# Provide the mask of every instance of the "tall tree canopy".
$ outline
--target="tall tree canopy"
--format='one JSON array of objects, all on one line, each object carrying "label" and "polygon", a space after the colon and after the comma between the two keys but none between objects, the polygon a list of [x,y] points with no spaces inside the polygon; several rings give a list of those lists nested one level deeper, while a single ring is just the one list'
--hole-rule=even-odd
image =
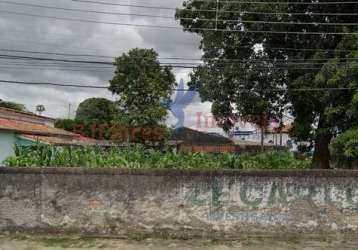
[{"label": "tall tree canopy", "polygon": [[118,95],[118,104],[121,114],[118,118],[121,123],[130,126],[151,126],[156,125],[164,119],[167,114],[167,111],[160,102],[170,97],[176,84],[175,79],[170,67],[160,65],[158,58],[158,54],[152,49],[137,49],[130,50],[127,54],[123,54],[115,60],[115,64],[116,68],[115,75],[111,81],[109,90],[114,94]]},{"label": "tall tree canopy", "polygon": [[[213,109],[215,115],[221,119],[221,116],[230,117],[243,113],[239,108],[248,102],[246,98],[238,98],[241,94],[243,89],[252,89],[251,83],[245,80],[250,72],[247,67],[247,63],[254,65],[249,59],[261,49],[269,59],[263,61],[272,63],[277,71],[284,75],[285,81],[283,94],[287,104],[291,105],[291,111],[295,117],[294,136],[299,140],[308,140],[314,142],[315,150],[313,166],[319,168],[329,168],[329,144],[332,138],[341,131],[346,129],[348,120],[352,121],[351,110],[358,85],[356,78],[357,70],[357,61],[351,58],[357,58],[358,45],[357,40],[357,16],[348,13],[358,13],[358,3],[342,4],[332,0],[316,1],[307,0],[285,1],[268,1],[249,3],[241,3],[237,0],[213,1],[202,1],[188,0],[183,3],[184,8],[177,11],[176,16],[186,30],[197,33],[201,36],[201,48],[204,52],[203,57],[204,65],[194,71],[191,84],[198,87],[202,96],[206,99],[214,102]],[[268,66],[258,65],[256,71],[266,71]],[[274,88],[282,89],[282,82],[276,81]],[[335,87],[335,91],[326,89]],[[251,112],[249,107],[244,110]],[[326,2],[336,2],[330,5]],[[261,102],[255,102],[255,106]],[[212,82],[207,80],[213,78]],[[214,82],[216,86],[213,90]]]}]

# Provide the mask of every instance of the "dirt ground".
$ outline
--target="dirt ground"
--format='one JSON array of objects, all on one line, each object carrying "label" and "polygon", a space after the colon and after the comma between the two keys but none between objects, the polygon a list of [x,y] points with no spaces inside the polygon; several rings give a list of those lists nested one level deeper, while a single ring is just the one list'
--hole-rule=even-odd
[{"label": "dirt ground", "polygon": [[292,249],[307,250],[330,249],[338,250],[347,249],[358,249],[358,241],[346,240],[337,240],[339,239],[330,240],[326,239],[322,240],[286,240],[264,239],[248,239],[237,241],[220,241],[198,240],[186,240],[188,241],[148,239],[138,241],[132,240],[108,239],[82,238],[39,237],[31,236],[18,235],[16,236],[6,236],[0,237],[0,250],[82,250],[86,249],[95,250],[179,250],[228,250],[232,249],[247,250],[288,250]]}]

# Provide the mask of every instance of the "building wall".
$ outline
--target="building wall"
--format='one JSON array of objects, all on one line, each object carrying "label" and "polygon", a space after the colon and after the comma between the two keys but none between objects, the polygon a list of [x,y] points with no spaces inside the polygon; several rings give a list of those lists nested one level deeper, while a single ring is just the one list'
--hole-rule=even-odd
[{"label": "building wall", "polygon": [[18,135],[16,137],[16,145],[21,146],[30,146],[35,145],[38,143],[35,141],[33,141]]},{"label": "building wall", "polygon": [[[258,130],[257,133],[254,133],[250,135],[248,135],[236,136],[232,139],[237,142],[239,140],[245,140],[251,142],[255,142],[259,144],[261,143],[261,134]],[[269,145],[276,146],[281,146],[280,143],[280,134],[268,133],[267,132],[264,136],[264,143]],[[282,133],[282,146],[288,146],[288,145],[289,140],[292,146],[289,150],[295,151],[297,150],[297,146],[294,140],[292,139],[288,133]]]},{"label": "building wall", "polygon": [[5,131],[0,130],[0,164],[6,159],[10,156],[14,155],[14,150],[15,142],[16,140],[15,135],[13,132]]},{"label": "building wall", "polygon": [[182,144],[180,145],[179,146],[179,150],[183,152],[191,152],[214,153],[235,153],[236,151],[236,147],[235,145],[227,144],[209,145],[211,144],[206,145],[198,144]]},{"label": "building wall", "polygon": [[37,231],[108,235],[123,237],[171,237],[190,238],[194,237],[227,238],[235,239],[249,235],[278,235],[285,238],[290,235],[303,236],[322,235],[344,233],[358,234],[358,173],[353,171],[279,171],[273,172],[207,171],[148,171],[57,169],[42,169],[0,168],[0,230],[19,230],[33,233]]}]

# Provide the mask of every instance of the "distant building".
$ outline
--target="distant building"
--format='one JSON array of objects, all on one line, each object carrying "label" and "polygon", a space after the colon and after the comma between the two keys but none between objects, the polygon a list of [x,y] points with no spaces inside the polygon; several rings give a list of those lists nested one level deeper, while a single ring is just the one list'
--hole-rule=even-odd
[{"label": "distant building", "polygon": [[60,129],[54,127],[55,119],[27,112],[23,112],[5,108],[0,108],[0,163],[9,157],[14,155],[14,151],[15,145],[24,146],[36,145],[38,143],[53,145],[92,145],[101,143],[101,142],[76,134]]},{"label": "distant building", "polygon": [[214,153],[235,152],[235,145],[233,141],[226,137],[216,133],[208,133],[202,132],[185,127],[181,127],[174,130],[171,140],[178,143],[178,150],[186,152],[199,152]]},{"label": "distant building", "polygon": [[265,134],[265,142],[266,142],[273,145],[280,146],[288,146],[288,147],[292,146],[293,142],[293,141],[290,136],[290,132],[292,129],[292,124],[285,124],[281,129],[270,127],[266,129]]},{"label": "distant building", "polygon": [[[284,146],[290,148],[295,146],[293,140],[290,136],[290,131],[292,128],[292,124],[285,124],[281,131],[273,126],[268,127],[265,131],[264,138],[264,143],[271,146]],[[253,127],[249,130],[248,128],[244,129],[237,128],[232,131],[231,137],[237,144],[241,144],[246,141],[249,143],[255,143],[260,144],[261,140],[261,130]]]}]

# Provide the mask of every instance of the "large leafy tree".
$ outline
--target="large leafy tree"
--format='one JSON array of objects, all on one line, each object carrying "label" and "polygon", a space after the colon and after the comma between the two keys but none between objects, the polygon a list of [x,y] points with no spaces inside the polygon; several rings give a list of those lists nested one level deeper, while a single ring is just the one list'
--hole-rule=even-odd
[{"label": "large leafy tree", "polygon": [[116,118],[120,123],[130,127],[142,126],[154,126],[159,124],[167,116],[167,111],[160,102],[170,97],[176,84],[175,79],[170,67],[160,65],[158,58],[158,54],[152,49],[140,49],[136,48],[131,50],[127,53],[122,55],[115,60],[115,64],[116,68],[115,75],[110,82],[110,91],[118,96],[117,104],[122,114]]},{"label": "large leafy tree", "polygon": [[[357,31],[357,27],[346,23],[356,23],[356,15],[332,15],[332,13],[358,13],[358,3],[346,4],[318,4],[323,1],[299,0],[294,4],[286,3],[277,4],[274,0],[270,3],[239,3],[239,1],[202,1],[188,0],[183,3],[184,8],[177,11],[176,16],[186,30],[197,33],[201,36],[201,48],[204,52],[203,57],[204,65],[194,72],[193,80],[215,78],[219,90],[211,94],[211,98],[214,102],[213,109],[218,110],[217,117],[235,115],[239,111],[234,105],[234,101],[228,98],[233,92],[240,90],[241,85],[247,74],[247,69],[240,63],[247,62],[257,51],[257,46],[261,47],[268,57],[270,62],[274,63],[277,70],[283,71],[285,76],[285,98],[295,116],[294,134],[298,140],[313,140],[315,147],[313,166],[319,168],[328,168],[330,159],[329,144],[337,131],[346,129],[346,122],[349,117],[348,111],[355,93],[355,89],[349,89],[357,86],[350,76],[354,75],[356,71],[354,63],[349,59],[357,48],[357,37],[351,34]],[[331,81],[333,76],[341,76],[346,74],[345,81]],[[323,90],[333,86],[340,90],[334,91]],[[345,72],[342,66],[349,64],[351,69]],[[206,97],[208,89],[201,89],[201,94]],[[246,103],[246,99],[240,99],[239,104]],[[206,84],[194,80],[192,84]],[[339,116],[345,119],[334,119]],[[250,87],[249,82],[244,87]]]},{"label": "large leafy tree", "polygon": [[[261,129],[261,143],[263,147],[264,132],[271,120],[282,116],[285,99],[281,91],[272,91],[273,88],[279,88],[283,89],[285,81],[285,76],[284,72],[277,70],[272,63],[262,60],[267,59],[267,55],[262,52],[253,52],[246,62],[239,65],[232,65],[223,72],[219,72],[222,68],[222,64],[216,64],[199,68],[192,77],[192,83],[199,89],[203,101],[209,101],[213,102],[212,111],[218,123],[225,131],[229,131],[238,119],[244,120],[252,123]],[[212,66],[217,68],[216,74],[212,74]],[[244,65],[245,71],[238,75],[236,71],[241,71]]]}]

